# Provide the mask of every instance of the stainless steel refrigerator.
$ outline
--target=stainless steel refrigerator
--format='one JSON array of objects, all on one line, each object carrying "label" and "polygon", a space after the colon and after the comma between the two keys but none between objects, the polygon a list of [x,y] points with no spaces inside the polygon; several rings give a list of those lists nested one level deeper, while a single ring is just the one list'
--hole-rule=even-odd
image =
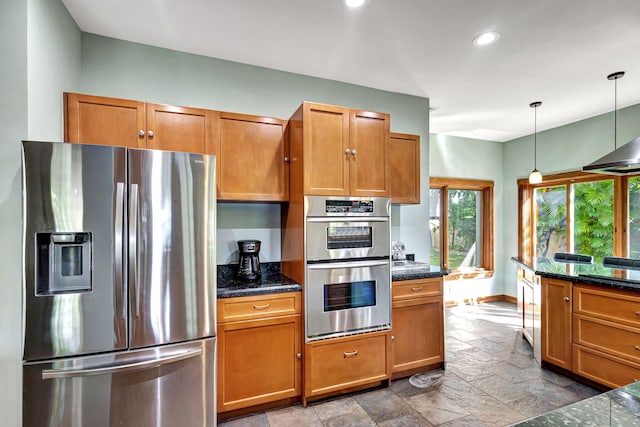
[{"label": "stainless steel refrigerator", "polygon": [[23,146],[23,344],[23,426],[213,426],[216,422],[216,367],[215,156],[93,145],[24,141]]}]

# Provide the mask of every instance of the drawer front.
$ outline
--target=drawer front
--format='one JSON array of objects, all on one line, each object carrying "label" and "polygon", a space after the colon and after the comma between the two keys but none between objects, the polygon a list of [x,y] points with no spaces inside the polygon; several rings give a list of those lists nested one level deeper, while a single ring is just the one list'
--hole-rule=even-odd
[{"label": "drawer front", "polygon": [[442,279],[435,279],[431,280],[414,280],[393,282],[392,290],[393,300],[397,300],[417,298],[430,296],[441,295],[443,291],[443,283]]},{"label": "drawer front", "polygon": [[603,353],[573,344],[573,372],[579,375],[612,388],[617,388],[623,386],[640,379],[640,365],[632,363],[616,357],[606,355]]},{"label": "drawer front", "polygon": [[389,374],[387,366],[387,352],[388,334],[378,334],[374,336],[354,339],[341,340],[329,340],[308,345],[308,353],[305,360],[306,366],[305,390],[307,396],[311,396],[331,392],[372,382],[387,379]]},{"label": "drawer front", "polygon": [[219,299],[217,302],[219,323],[249,320],[268,317],[273,317],[300,314],[300,293],[283,293],[270,295]]},{"label": "drawer front", "polygon": [[631,360],[640,363],[640,329],[610,322],[574,314],[573,317],[573,339],[574,343],[578,344]]},{"label": "drawer front", "polygon": [[620,290],[614,291],[603,290],[598,288],[580,285],[574,286],[573,293],[573,312],[612,321],[626,324],[632,326],[640,327],[640,293]]}]

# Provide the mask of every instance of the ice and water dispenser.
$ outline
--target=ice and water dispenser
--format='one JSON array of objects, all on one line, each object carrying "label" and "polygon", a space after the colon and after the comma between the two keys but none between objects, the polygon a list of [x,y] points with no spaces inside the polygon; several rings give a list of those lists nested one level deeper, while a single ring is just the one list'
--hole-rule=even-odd
[{"label": "ice and water dispenser", "polygon": [[41,296],[73,292],[90,292],[92,288],[92,232],[55,232],[53,233],[36,233],[36,295]]}]

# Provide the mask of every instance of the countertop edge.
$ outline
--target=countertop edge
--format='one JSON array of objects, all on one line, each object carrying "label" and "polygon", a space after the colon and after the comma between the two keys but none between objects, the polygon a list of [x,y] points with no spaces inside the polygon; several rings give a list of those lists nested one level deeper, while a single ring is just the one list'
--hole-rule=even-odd
[{"label": "countertop edge", "polygon": [[516,257],[511,257],[511,260],[520,266],[532,272],[541,277],[549,278],[577,283],[607,287],[615,289],[625,290],[640,291],[640,285],[632,283],[623,282],[619,280],[603,277],[599,278],[595,277],[580,276],[551,272],[546,272],[541,270],[537,270]]}]

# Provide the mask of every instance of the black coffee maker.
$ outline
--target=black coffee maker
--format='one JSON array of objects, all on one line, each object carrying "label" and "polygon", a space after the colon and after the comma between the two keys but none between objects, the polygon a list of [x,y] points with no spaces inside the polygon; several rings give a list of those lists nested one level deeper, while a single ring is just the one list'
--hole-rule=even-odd
[{"label": "black coffee maker", "polygon": [[252,280],[259,279],[261,275],[259,257],[261,241],[257,240],[238,240],[239,256],[239,266],[237,275],[239,279]]}]

